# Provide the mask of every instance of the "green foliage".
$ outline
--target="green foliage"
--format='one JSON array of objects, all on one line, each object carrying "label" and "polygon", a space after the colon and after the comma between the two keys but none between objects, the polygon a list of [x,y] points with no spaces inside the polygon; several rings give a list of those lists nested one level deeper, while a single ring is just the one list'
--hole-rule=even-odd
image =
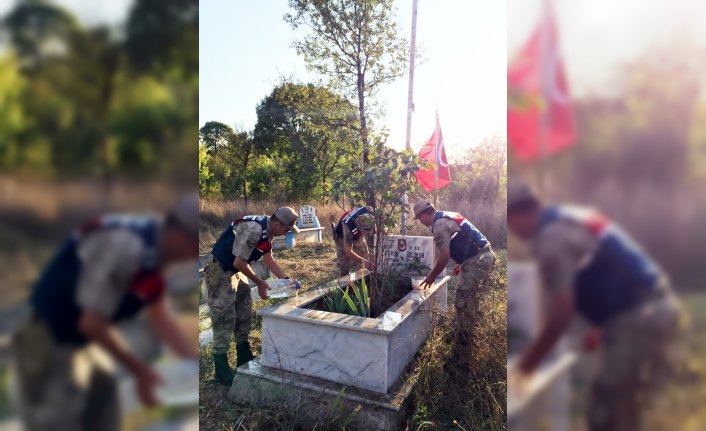
[{"label": "green foliage", "polygon": [[343,288],[339,286],[336,280],[334,280],[335,286],[328,295],[324,296],[324,300],[328,311],[344,314],[366,317],[371,317],[370,300],[367,284],[365,278],[361,278],[360,284],[351,282],[347,287]]},{"label": "green foliage", "polygon": [[20,150],[18,143],[22,132],[28,126],[21,100],[27,84],[19,72],[15,56],[10,55],[0,59],[0,166],[6,169],[19,162],[20,156]]},{"label": "green foliage", "polygon": [[289,6],[294,11],[284,17],[294,30],[304,25],[312,31],[294,44],[297,52],[302,55],[310,68],[329,78],[333,86],[345,90],[354,98],[359,96],[359,85],[363,86],[365,96],[373,96],[381,84],[391,82],[402,76],[407,65],[408,44],[406,40],[399,36],[393,10],[394,2],[390,0],[357,0],[345,2],[330,0],[289,0]]},{"label": "green foliage", "polygon": [[[0,97],[0,163],[16,171],[42,172],[50,176],[100,175],[107,178],[122,174],[128,176],[179,173],[180,179],[190,172],[196,173],[193,161],[197,153],[193,138],[197,115],[197,64],[192,61],[181,61],[188,53],[197,52],[197,38],[187,44],[186,33],[196,34],[195,0],[169,1],[172,12],[180,16],[179,24],[147,18],[147,11],[161,6],[153,0],[136,0],[125,22],[118,24],[121,29],[103,26],[81,26],[72,14],[55,3],[42,0],[20,0],[1,23],[9,35],[9,49],[0,56]],[[160,37],[161,48],[172,53],[168,56],[159,56],[153,50],[148,54],[153,61],[139,64],[139,56],[127,46],[137,40],[144,40],[145,27],[150,27],[150,37]],[[11,94],[3,94],[4,85],[13,85]]]},{"label": "green foliage", "polygon": [[222,148],[227,147],[231,140],[234,133],[233,129],[229,126],[219,122],[211,121],[204,124],[199,131],[199,138],[200,142],[207,150],[209,154],[215,154]]},{"label": "green foliage", "polygon": [[399,36],[396,22],[394,17],[392,0],[356,0],[344,2],[332,0],[290,0],[289,5],[292,11],[284,17],[294,30],[303,26],[311,31],[301,39],[294,43],[297,52],[303,56],[309,68],[329,78],[329,84],[357,103],[360,125],[360,140],[362,148],[364,165],[368,163],[369,142],[368,117],[366,99],[374,97],[381,85],[389,83],[402,76],[407,64],[408,44],[406,40]]},{"label": "green foliage", "polygon": [[199,131],[200,143],[206,150],[208,157],[207,167],[212,176],[212,182],[218,184],[218,188],[210,187],[205,196],[211,197],[218,194],[224,198],[241,197],[247,199],[249,195],[248,181],[250,172],[253,168],[252,161],[255,157],[254,150],[254,141],[249,133],[236,131],[224,124],[217,122],[207,122]]},{"label": "green foliage", "polygon": [[214,177],[209,168],[209,161],[210,157],[204,145],[199,145],[199,192],[200,196],[210,196],[220,192],[220,184],[214,181]]},{"label": "green foliage", "polygon": [[324,87],[286,82],[275,87],[271,93],[261,101],[257,108],[258,119],[254,132],[255,143],[258,153],[267,155],[276,162],[282,177],[287,179],[284,192],[291,199],[301,199],[321,194],[329,185],[332,180],[340,176],[348,163],[360,153],[356,148],[356,135],[358,127],[356,110],[344,99]]},{"label": "green foliage", "polygon": [[[361,162],[355,162],[342,178],[333,185],[327,196],[337,202],[344,207],[347,202],[352,206],[368,201],[375,215],[377,232],[390,231],[395,230],[399,225],[400,214],[403,210],[409,211],[411,202],[421,191],[421,187],[417,183],[415,174],[421,167],[428,168],[428,163],[424,162],[415,154],[411,151],[405,151],[399,152],[384,146],[381,139],[376,146],[375,154],[366,169]],[[372,191],[372,201],[368,200],[369,196]],[[405,194],[410,198],[405,202]]]}]

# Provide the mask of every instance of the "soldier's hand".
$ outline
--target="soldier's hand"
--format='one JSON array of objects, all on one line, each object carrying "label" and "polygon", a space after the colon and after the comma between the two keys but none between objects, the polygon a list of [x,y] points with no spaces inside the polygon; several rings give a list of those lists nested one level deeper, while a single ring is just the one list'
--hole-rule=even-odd
[{"label": "soldier's hand", "polygon": [[258,288],[258,293],[261,299],[265,300],[270,298],[269,297],[266,291],[271,290],[271,289],[267,283],[263,280],[262,280],[257,284]]},{"label": "soldier's hand", "polygon": [[460,274],[461,270],[461,266],[460,264],[456,264],[453,271],[453,274],[457,276]]},{"label": "soldier's hand", "polygon": [[420,285],[424,290],[433,286],[435,280],[433,279],[428,275],[425,278]]},{"label": "soldier's hand", "polygon": [[159,403],[156,395],[156,386],[164,382],[163,381],[160,375],[148,365],[141,365],[135,374],[138,395],[141,401],[145,406],[152,407],[156,406]]}]

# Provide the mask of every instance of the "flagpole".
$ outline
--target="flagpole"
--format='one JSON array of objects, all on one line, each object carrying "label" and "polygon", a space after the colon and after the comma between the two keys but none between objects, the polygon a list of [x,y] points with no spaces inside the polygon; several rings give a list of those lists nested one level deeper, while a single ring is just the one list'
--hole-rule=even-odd
[{"label": "flagpole", "polygon": [[[413,93],[414,70],[416,43],[416,30],[417,8],[417,0],[413,0],[412,22],[411,35],[410,59],[408,93],[407,116],[405,150],[411,150],[411,129],[412,115],[414,110]],[[406,236],[407,226],[407,209],[403,209],[401,216],[401,234]],[[408,205],[408,195],[405,191],[404,198],[404,203]]]},{"label": "flagpole", "polygon": [[434,147],[435,166],[434,169],[434,206],[437,207],[438,201],[438,194],[437,190],[438,186],[438,177],[440,157],[439,150],[439,132],[440,128],[439,125],[438,110],[436,113],[436,119],[434,135],[435,136]]},{"label": "flagpole", "polygon": [[538,176],[538,186],[540,194],[546,197],[548,185],[547,138],[547,134],[549,123],[549,104],[548,80],[549,66],[547,60],[549,37],[549,20],[549,16],[550,0],[543,0],[541,16],[542,21],[540,33],[540,51],[539,55],[540,61],[541,91],[543,103],[544,102],[540,117],[539,138],[539,150],[540,162]]}]

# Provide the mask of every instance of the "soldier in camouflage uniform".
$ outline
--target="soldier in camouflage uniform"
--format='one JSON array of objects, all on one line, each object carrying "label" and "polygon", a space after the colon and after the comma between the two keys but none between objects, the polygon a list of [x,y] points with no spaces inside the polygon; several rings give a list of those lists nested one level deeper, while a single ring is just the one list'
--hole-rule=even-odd
[{"label": "soldier in camouflage uniform", "polygon": [[369,207],[357,207],[343,214],[336,226],[332,225],[334,239],[336,247],[337,259],[337,265],[341,276],[346,275],[355,270],[361,267],[372,268],[372,264],[368,261],[370,254],[368,240],[372,241],[372,234],[374,230],[375,220],[372,211]]},{"label": "soldier in camouflage uniform", "polygon": [[620,228],[592,209],[564,206],[544,207],[526,185],[517,183],[508,186],[508,226],[513,233],[524,239],[531,239],[544,283],[550,298],[546,324],[537,338],[522,356],[518,365],[520,372],[526,375],[535,369],[567,328],[576,312],[592,326],[584,343],[587,348],[595,348],[599,339],[601,368],[592,386],[589,400],[588,423],[590,430],[640,430],[640,417],[649,393],[657,380],[666,375],[670,346],[677,332],[680,312],[678,303],[663,272]]},{"label": "soldier in camouflage uniform", "polygon": [[252,300],[250,294],[250,288],[246,282],[245,277],[258,287],[260,297],[266,300],[268,287],[264,280],[258,276],[250,265],[262,258],[266,267],[278,278],[287,278],[271,254],[272,242],[273,237],[285,235],[290,230],[298,232],[296,225],[298,215],[290,207],[281,207],[271,216],[247,216],[236,220],[229,224],[220,236],[212,249],[212,259],[204,269],[213,334],[213,355],[216,380],[227,385],[231,385],[234,375],[227,358],[232,333],[236,337],[237,367],[253,359],[248,339],[252,321]]},{"label": "soldier in camouflage uniform", "polygon": [[457,341],[462,345],[472,345],[474,331],[480,312],[479,307],[480,295],[483,290],[487,288],[489,277],[496,259],[489,242],[477,228],[461,215],[457,213],[442,211],[437,211],[429,201],[420,201],[415,204],[414,209],[415,218],[427,227],[431,227],[435,244],[438,250],[439,254],[433,268],[423,281],[422,286],[431,286],[440,273],[444,270],[450,258],[456,262],[454,273],[458,276],[455,305],[456,313],[456,327]]},{"label": "soldier in camouflage uniform", "polygon": [[179,355],[196,360],[198,353],[182,332],[166,306],[163,270],[172,263],[193,260],[195,266],[198,249],[198,196],[194,196],[179,203],[165,220],[150,216],[109,215],[97,218],[76,230],[60,249],[33,287],[30,299],[31,317],[14,333],[13,342],[19,387],[19,410],[27,431],[81,430],[121,430],[121,420],[113,358],[134,376],[139,397],[146,406],[156,405],[155,389],[161,378],[149,365],[129,350],[115,332],[114,324],[136,317],[142,310],[146,311],[153,330]]}]

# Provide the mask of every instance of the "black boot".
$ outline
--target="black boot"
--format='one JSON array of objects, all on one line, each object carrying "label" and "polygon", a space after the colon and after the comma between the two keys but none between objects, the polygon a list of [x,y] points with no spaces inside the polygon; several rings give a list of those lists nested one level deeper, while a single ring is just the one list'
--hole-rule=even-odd
[{"label": "black boot", "polygon": [[213,354],[214,365],[215,369],[215,379],[222,384],[227,385],[231,385],[234,378],[234,374],[228,363],[227,355],[225,353],[221,354]]},{"label": "black boot", "polygon": [[236,344],[237,360],[237,367],[238,367],[254,359],[254,357],[252,353],[248,341]]}]

